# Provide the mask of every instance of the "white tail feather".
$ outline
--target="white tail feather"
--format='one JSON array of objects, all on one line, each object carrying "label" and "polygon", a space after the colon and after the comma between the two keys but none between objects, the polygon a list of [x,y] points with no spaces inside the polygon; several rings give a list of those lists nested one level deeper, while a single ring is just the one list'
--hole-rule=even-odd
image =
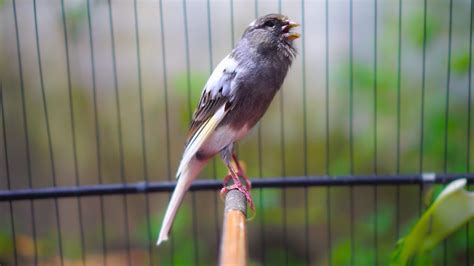
[{"label": "white tail feather", "polygon": [[168,235],[171,228],[178,209],[183,199],[186,192],[189,188],[192,182],[197,176],[208,160],[198,160],[195,156],[198,151],[213,132],[217,126],[224,117],[227,112],[225,109],[225,104],[223,104],[209,120],[208,120],[197,130],[195,134],[190,140],[184,152],[183,157],[178,168],[177,175],[178,181],[165,214],[163,222],[157,243],[159,245],[168,239]]},{"label": "white tail feather", "polygon": [[167,208],[160,232],[157,244],[158,247],[162,242],[167,240],[170,231],[175,217],[178,209],[183,199],[186,192],[189,188],[192,182],[197,176],[205,165],[207,161],[200,161],[195,158],[193,158],[184,166],[180,176],[179,177],[177,184]]}]

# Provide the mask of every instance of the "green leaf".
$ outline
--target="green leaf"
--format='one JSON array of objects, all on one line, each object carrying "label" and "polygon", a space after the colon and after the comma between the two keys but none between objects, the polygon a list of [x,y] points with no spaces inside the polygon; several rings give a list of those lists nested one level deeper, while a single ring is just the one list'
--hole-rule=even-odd
[{"label": "green leaf", "polygon": [[[418,48],[422,49],[425,39],[425,30],[424,26],[425,22],[424,12],[419,12],[408,20],[408,24],[410,25],[408,29],[408,35],[410,39]],[[428,46],[441,32],[441,24],[438,17],[428,16],[426,18],[426,45]]]},{"label": "green leaf", "polygon": [[445,188],[429,208],[428,208],[409,234],[398,242],[395,250],[392,255],[390,265],[406,265],[411,258],[416,255],[415,265],[429,265],[429,258],[425,258],[428,252],[440,242],[464,224],[474,217],[474,192],[469,192],[464,189],[466,185],[466,179],[460,179],[452,182]]},{"label": "green leaf", "polygon": [[468,52],[464,53],[459,55],[457,55],[453,58],[452,65],[453,71],[458,74],[464,74],[468,73],[469,70],[470,56]]}]

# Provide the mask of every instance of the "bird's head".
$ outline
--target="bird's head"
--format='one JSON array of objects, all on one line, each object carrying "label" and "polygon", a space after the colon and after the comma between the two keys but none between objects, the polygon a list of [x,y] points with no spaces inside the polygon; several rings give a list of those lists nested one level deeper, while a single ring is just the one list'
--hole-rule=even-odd
[{"label": "bird's head", "polygon": [[281,14],[269,14],[258,18],[250,24],[244,33],[243,38],[248,38],[252,44],[259,45],[258,49],[270,49],[273,47],[286,47],[294,51],[293,44],[293,40],[299,38],[300,34],[292,31],[292,29],[299,26],[299,24],[289,19],[288,17]]}]

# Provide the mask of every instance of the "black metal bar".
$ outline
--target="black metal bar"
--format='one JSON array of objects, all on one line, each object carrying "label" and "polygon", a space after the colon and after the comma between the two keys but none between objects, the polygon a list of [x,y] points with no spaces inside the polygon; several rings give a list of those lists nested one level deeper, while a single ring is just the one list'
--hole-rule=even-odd
[{"label": "black metal bar", "polygon": [[[466,178],[469,184],[474,184],[474,174],[428,174],[421,175],[417,174],[396,176],[395,175],[379,176],[340,176],[336,177],[322,176],[305,176],[265,178],[257,178],[251,180],[253,188],[271,188],[294,187],[321,186],[348,186],[352,185],[356,186],[379,185],[409,185],[432,184],[445,184],[460,178]],[[140,182],[126,184],[118,183],[114,184],[88,185],[76,187],[52,187],[32,189],[28,189],[6,190],[0,191],[0,201],[55,198],[72,197],[131,194],[158,192],[169,192],[174,190],[175,182]],[[213,179],[196,180],[190,187],[190,191],[219,190],[222,186],[222,181]]]}]

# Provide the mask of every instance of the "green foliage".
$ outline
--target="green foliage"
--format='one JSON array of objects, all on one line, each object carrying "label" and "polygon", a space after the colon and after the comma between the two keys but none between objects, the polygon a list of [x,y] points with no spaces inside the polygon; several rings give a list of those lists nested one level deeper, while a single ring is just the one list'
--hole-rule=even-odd
[{"label": "green foliage", "polygon": [[[355,265],[370,265],[375,264],[376,254],[377,252],[377,262],[383,265],[388,259],[387,253],[391,246],[387,240],[390,239],[390,234],[394,226],[394,210],[392,206],[388,205],[380,205],[376,213],[370,213],[357,219],[355,225],[354,231],[357,235],[357,242],[355,247],[354,262]],[[352,253],[350,242],[350,238],[346,237],[337,241],[331,250],[331,254],[333,265],[351,265]],[[373,243],[374,229],[374,223],[377,222],[377,229],[378,241],[377,250]]]},{"label": "green foliage", "polygon": [[463,189],[466,184],[466,179],[461,179],[452,182],[444,189],[428,210],[424,213],[415,226],[407,236],[403,238],[397,243],[397,247],[392,256],[391,265],[398,265],[402,266],[407,265],[411,258],[416,256],[415,265],[430,265],[431,259],[426,254],[435,247],[439,242],[447,237],[465,223],[474,217],[474,192],[468,192]]},{"label": "green foliage", "polygon": [[[424,14],[422,10],[408,19],[408,35],[411,41],[417,48],[422,49],[424,44],[425,33],[424,24]],[[438,17],[434,16],[432,14],[426,17],[426,46],[428,47],[439,35],[442,31],[441,23]]]},{"label": "green foliage", "polygon": [[471,56],[470,56],[469,52],[463,52],[465,53],[458,54],[454,56],[453,55],[452,64],[452,68],[454,72],[460,75],[467,74],[468,74],[469,70]]},{"label": "green foliage", "polygon": [[383,205],[378,207],[377,213],[372,213],[365,218],[360,220],[358,224],[358,228],[364,228],[362,232],[364,232],[368,237],[373,231],[372,221],[377,221],[377,233],[382,236],[388,235],[394,224],[394,211],[392,206]]},{"label": "green foliage", "polygon": [[191,103],[197,103],[201,95],[201,92],[207,80],[209,75],[207,73],[196,71],[192,71],[188,77],[187,73],[183,72],[176,75],[173,83],[175,87],[177,92],[180,94],[180,98],[188,100],[188,95]]},{"label": "green foliage", "polygon": [[[154,243],[158,235],[159,231],[159,229],[157,225],[161,223],[160,217],[156,215],[151,215],[150,218],[149,222],[145,220],[141,221],[142,222],[138,225],[137,234],[138,239],[141,243],[148,244],[148,240],[151,239],[152,243]],[[150,224],[150,228],[148,228],[148,223],[149,223]]]},{"label": "green foliage", "polygon": [[66,24],[70,37],[74,40],[76,40],[80,31],[85,28],[87,20],[87,5],[84,1],[84,3],[77,4],[73,6],[70,6],[66,7],[65,13],[66,19]]},{"label": "green foliage", "polygon": [[351,256],[351,249],[350,242],[347,238],[347,240],[342,241],[336,245],[332,252],[334,260],[334,264],[337,265],[348,265],[350,264]]},{"label": "green foliage", "polygon": [[12,257],[13,251],[12,238],[11,234],[7,230],[6,225],[5,228],[0,228],[0,261],[3,261],[4,258],[7,258]]}]

